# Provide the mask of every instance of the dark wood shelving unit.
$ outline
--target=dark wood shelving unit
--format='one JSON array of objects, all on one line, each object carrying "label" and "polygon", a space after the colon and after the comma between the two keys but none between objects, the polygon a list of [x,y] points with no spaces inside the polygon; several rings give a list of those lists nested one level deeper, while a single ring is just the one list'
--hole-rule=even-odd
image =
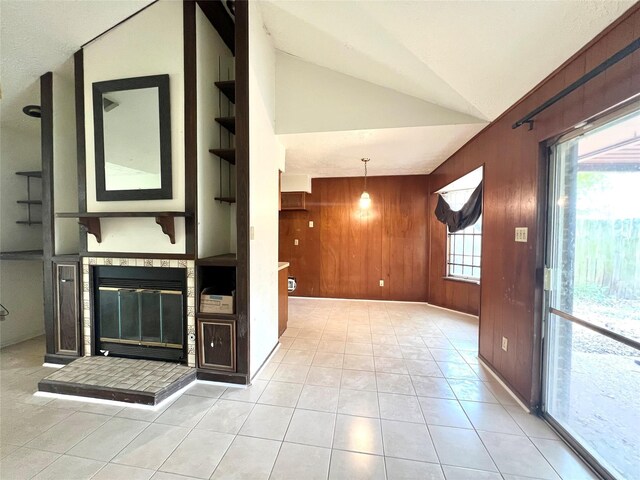
[{"label": "dark wood shelving unit", "polygon": [[28,221],[16,221],[16,224],[27,225],[29,226],[34,225],[42,225],[42,221],[32,221],[26,220]]},{"label": "dark wood shelving unit", "polygon": [[209,152],[213,154],[226,161],[232,165],[235,165],[236,160],[235,153],[235,149],[230,148],[228,149],[210,149]]},{"label": "dark wood shelving unit", "polygon": [[218,201],[225,203],[231,204],[235,204],[236,202],[236,198],[234,197],[214,197],[215,200]]},{"label": "dark wood shelving unit", "polygon": [[16,172],[16,175],[29,177],[36,178],[42,178],[42,171],[19,171],[21,172]]},{"label": "dark wood shelving unit", "polygon": [[17,203],[23,205],[27,205],[27,220],[21,221],[16,221],[17,224],[30,226],[33,225],[42,225],[42,220],[33,220],[32,209],[31,211],[32,206],[42,206],[42,200],[33,200],[31,197],[31,179],[34,178],[42,179],[42,171],[18,171],[15,175],[26,177],[27,181],[27,200],[17,200]]},{"label": "dark wood shelving unit", "polygon": [[155,218],[156,223],[160,226],[164,234],[168,236],[172,244],[175,244],[175,223],[174,221],[176,217],[184,217],[189,218],[193,216],[190,212],[178,212],[166,211],[164,212],[67,212],[55,214],[59,218],[78,218],[80,224],[86,228],[87,232],[95,236],[99,244],[102,241],[100,219],[105,218]]},{"label": "dark wood shelving unit", "polygon": [[219,81],[215,82],[215,86],[225,95],[230,102],[235,104],[235,80],[230,80],[226,81]]},{"label": "dark wood shelving unit", "polygon": [[230,132],[235,135],[235,117],[217,117],[216,116],[215,121]]},{"label": "dark wood shelving unit", "polygon": [[237,315],[235,314],[213,313],[209,313],[199,312],[195,314],[198,319],[209,320],[213,320],[215,319],[232,321],[237,320]]},{"label": "dark wood shelving unit", "polygon": [[25,251],[14,251],[0,252],[0,260],[16,260],[39,261],[43,261],[43,250],[27,250]]},{"label": "dark wood shelving unit", "polygon": [[237,262],[237,258],[235,253],[229,253],[227,254],[219,255],[203,258],[196,260],[196,265],[201,266],[236,266]]}]

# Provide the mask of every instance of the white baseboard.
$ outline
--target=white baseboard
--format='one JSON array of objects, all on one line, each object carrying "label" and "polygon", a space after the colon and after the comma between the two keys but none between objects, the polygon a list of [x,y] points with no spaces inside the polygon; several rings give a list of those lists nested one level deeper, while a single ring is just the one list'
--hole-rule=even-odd
[{"label": "white baseboard", "polygon": [[311,297],[290,295],[289,298],[292,298],[306,300],[314,300],[335,301],[358,302],[384,303],[412,304],[425,305],[430,305],[426,302],[404,301],[389,300],[367,299],[357,299],[341,298],[319,297]]},{"label": "white baseboard", "polygon": [[479,357],[478,356],[478,360],[486,369],[496,381],[498,383],[502,386],[517,403],[520,407],[524,409],[526,413],[531,413],[530,410],[520,399],[512,390],[493,370],[488,364]]},{"label": "white baseboard", "polygon": [[26,333],[14,338],[7,341],[0,342],[0,349],[26,341],[41,336],[45,334],[44,330],[37,332]]}]

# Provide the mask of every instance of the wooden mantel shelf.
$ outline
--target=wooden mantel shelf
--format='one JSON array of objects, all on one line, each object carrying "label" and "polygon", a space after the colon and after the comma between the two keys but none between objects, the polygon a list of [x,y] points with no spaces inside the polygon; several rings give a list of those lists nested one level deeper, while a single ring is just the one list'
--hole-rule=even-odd
[{"label": "wooden mantel shelf", "polygon": [[98,243],[102,243],[100,218],[146,218],[155,217],[155,221],[161,228],[163,233],[169,237],[171,244],[175,244],[175,224],[174,219],[177,217],[191,217],[192,213],[180,212],[164,211],[166,212],[71,212],[57,213],[55,217],[62,218],[78,218],[79,223],[86,229],[88,233],[94,235]]}]

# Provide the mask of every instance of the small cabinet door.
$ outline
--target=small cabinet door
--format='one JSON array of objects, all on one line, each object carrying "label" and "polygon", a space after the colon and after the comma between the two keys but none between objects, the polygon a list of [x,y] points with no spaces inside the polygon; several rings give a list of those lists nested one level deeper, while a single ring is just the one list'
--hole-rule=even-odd
[{"label": "small cabinet door", "polygon": [[281,210],[306,210],[306,192],[281,192]]},{"label": "small cabinet door", "polygon": [[78,263],[55,263],[55,287],[56,317],[55,321],[56,353],[66,355],[80,355],[80,343],[79,337],[80,327],[79,302]]},{"label": "small cabinet door", "polygon": [[235,336],[235,321],[219,320],[199,320],[199,367],[204,368],[231,371],[235,371],[236,367]]}]

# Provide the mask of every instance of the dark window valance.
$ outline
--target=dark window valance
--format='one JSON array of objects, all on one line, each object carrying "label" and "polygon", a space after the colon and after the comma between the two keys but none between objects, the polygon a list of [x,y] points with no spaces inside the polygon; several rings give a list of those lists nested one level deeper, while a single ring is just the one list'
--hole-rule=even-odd
[{"label": "dark window valance", "polygon": [[456,232],[476,223],[482,213],[482,196],[483,182],[480,182],[467,201],[459,211],[452,210],[446,200],[440,195],[438,195],[438,200],[435,212],[437,219],[448,226],[450,234]]}]

